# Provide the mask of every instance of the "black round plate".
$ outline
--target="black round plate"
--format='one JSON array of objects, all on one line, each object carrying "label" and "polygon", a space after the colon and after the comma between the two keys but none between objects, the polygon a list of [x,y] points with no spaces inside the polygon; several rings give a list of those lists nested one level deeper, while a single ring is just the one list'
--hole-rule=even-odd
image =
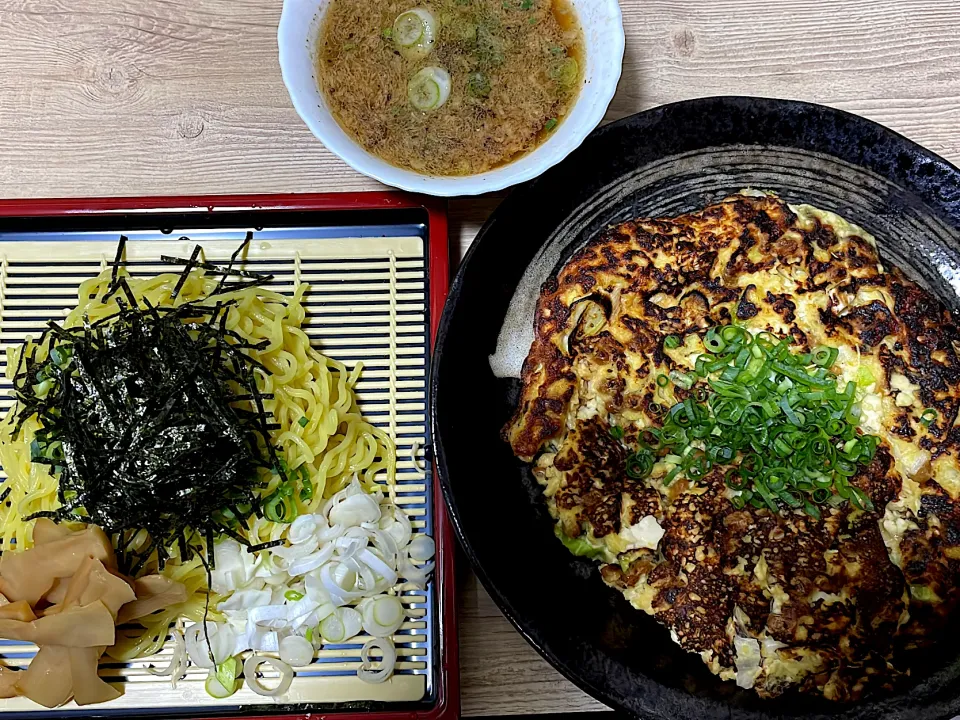
[{"label": "black round plate", "polygon": [[[806,202],[838,213],[876,234],[882,255],[939,296],[953,309],[960,308],[960,170],[883,126],[837,110],[799,102],[735,97],[701,99],[665,106],[618,121],[597,131],[567,160],[509,196],[485,225],[460,267],[443,315],[433,364],[431,408],[440,477],[456,530],[478,575],[503,612],[541,654],[570,679],[599,700],[639,717],[664,719],[809,717],[938,719],[954,717],[960,709],[960,653],[956,634],[940,642],[944,652],[915,673],[915,684],[898,695],[839,705],[796,694],[766,701],[712,676],[697,656],[686,653],[670,641],[667,631],[603,584],[593,563],[572,557],[555,538],[535,480],[498,434],[514,409],[519,381],[494,377],[489,361],[516,290],[531,296],[542,281],[602,227],[636,217],[672,215],[696,209],[747,187],[774,191],[790,202]],[[532,313],[520,321],[532,326]]]}]

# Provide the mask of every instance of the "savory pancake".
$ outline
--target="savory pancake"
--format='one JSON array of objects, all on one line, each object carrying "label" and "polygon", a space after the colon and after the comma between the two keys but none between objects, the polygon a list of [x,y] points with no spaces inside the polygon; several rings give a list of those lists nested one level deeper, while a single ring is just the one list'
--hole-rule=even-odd
[{"label": "savory pancake", "polygon": [[[856,699],[868,691],[891,686],[908,670],[904,655],[934,638],[957,601],[960,576],[960,368],[957,320],[938,300],[880,260],[873,237],[832,213],[788,204],[769,194],[750,192],[675,219],[639,219],[608,230],[585,245],[542,290],[534,320],[534,340],[523,368],[520,404],[503,434],[517,456],[533,463],[559,537],[572,552],[600,560],[602,579],[669,628],[682,648],[700,654],[712,672],[771,697],[793,686],[838,700]],[[830,441],[828,470],[800,473],[802,463],[820,462],[816,451],[754,441],[757,458],[744,465],[745,448],[717,449],[718,436],[737,431],[737,419],[722,427],[720,407],[727,401],[739,412],[767,413],[767,424],[800,438],[800,427]],[[706,436],[676,444],[677,426],[696,427],[695,417],[709,421]],[[738,370],[715,360],[722,338],[736,342]],[[800,475],[794,486],[758,469],[775,446],[766,463]],[[751,351],[767,375],[744,382]],[[693,465],[688,457],[709,455],[712,461]],[[759,393],[775,400],[750,403]]]}]

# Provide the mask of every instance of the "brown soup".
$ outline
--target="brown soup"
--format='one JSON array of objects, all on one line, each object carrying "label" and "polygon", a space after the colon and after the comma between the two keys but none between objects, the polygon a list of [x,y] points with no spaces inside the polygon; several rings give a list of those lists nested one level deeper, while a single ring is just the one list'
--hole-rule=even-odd
[{"label": "brown soup", "polygon": [[332,0],[326,13],[317,48],[318,80],[331,110],[341,127],[368,151],[397,166],[432,175],[470,175],[484,172],[508,163],[539,146],[562,121],[577,99],[583,80],[583,35],[569,0]]}]

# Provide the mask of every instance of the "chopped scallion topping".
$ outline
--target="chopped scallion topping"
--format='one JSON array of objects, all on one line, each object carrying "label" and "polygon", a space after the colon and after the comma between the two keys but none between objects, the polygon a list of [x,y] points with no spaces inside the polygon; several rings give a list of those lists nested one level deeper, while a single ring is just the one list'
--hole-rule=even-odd
[{"label": "chopped scallion topping", "polygon": [[816,366],[827,368],[831,367],[837,359],[839,352],[836,348],[821,346],[814,349],[811,357],[812,361]]},{"label": "chopped scallion topping", "polygon": [[635,453],[628,457],[626,467],[626,472],[628,476],[634,479],[643,479],[649,475],[653,467],[655,461],[653,452],[649,449],[645,447],[640,447]]},{"label": "chopped scallion topping", "polygon": [[[777,512],[784,507],[802,509],[814,517],[820,517],[819,504],[837,506],[845,502],[860,510],[873,510],[873,503],[864,491],[850,483],[862,465],[872,462],[880,438],[858,432],[859,409],[855,399],[857,383],[849,382],[839,388],[837,376],[830,372],[839,355],[837,348],[818,347],[811,353],[793,353],[791,337],[779,338],[767,331],[754,336],[742,328],[733,325],[708,329],[703,340],[706,352],[697,357],[694,373],[671,370],[669,376],[657,375],[656,386],[665,387],[671,382],[681,390],[692,391],[667,410],[661,427],[645,431],[644,443],[627,459],[626,472],[630,478],[648,477],[657,457],[674,466],[661,480],[666,487],[681,475],[695,482],[720,465],[729,466],[724,483],[737,494],[730,500],[737,509],[749,505]],[[932,407],[924,411],[920,421],[927,425],[938,417]],[[664,347],[679,347],[681,338],[673,334],[664,338]]]},{"label": "chopped scallion topping", "polygon": [[300,500],[305,503],[310,501],[313,497],[314,493],[314,488],[313,483],[310,477],[309,470],[306,465],[302,465],[298,468],[298,472],[301,485],[300,494]]}]

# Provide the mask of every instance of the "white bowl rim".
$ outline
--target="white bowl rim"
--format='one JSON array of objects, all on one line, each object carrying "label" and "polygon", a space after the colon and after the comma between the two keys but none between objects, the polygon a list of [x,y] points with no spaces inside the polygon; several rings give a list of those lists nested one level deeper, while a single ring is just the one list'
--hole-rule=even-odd
[{"label": "white bowl rim", "polygon": [[[408,191],[442,197],[471,196],[494,192],[532,180],[563,160],[583,143],[586,138],[602,121],[616,92],[622,73],[625,43],[622,13],[618,0],[589,0],[607,5],[616,24],[613,34],[613,56],[616,60],[614,76],[605,83],[606,91],[600,91],[591,111],[583,122],[581,131],[562,136],[563,142],[558,142],[549,156],[537,158],[537,162],[530,161],[534,156],[534,151],[508,164],[480,174],[464,176],[442,176],[424,175],[392,165],[370,153],[344,133],[339,137],[327,135],[315,119],[311,108],[307,108],[288,73],[287,67],[293,62],[290,54],[298,50],[285,40],[293,21],[290,0],[284,0],[277,36],[281,75],[295,110],[314,135],[335,155],[356,171],[389,186]],[[604,54],[610,54],[609,46]]]}]

